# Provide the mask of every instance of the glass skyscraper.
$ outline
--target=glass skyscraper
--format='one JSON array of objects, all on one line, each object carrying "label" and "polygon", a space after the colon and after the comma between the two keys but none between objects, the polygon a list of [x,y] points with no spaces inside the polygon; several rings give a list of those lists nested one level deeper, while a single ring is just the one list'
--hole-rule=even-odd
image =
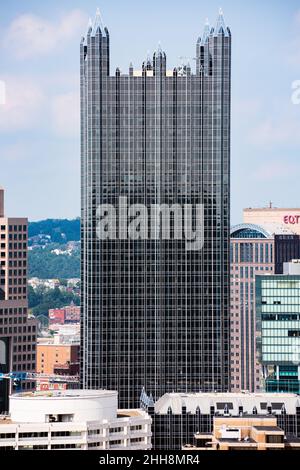
[{"label": "glass skyscraper", "polygon": [[[300,393],[300,269],[298,264],[298,274],[292,274],[264,276],[258,276],[256,282],[256,301],[257,329],[258,333],[257,342],[258,359],[262,365],[263,370],[264,388],[266,392],[287,392]],[[287,264],[293,266],[293,262]]]},{"label": "glass skyscraper", "polygon": [[[81,43],[81,218],[82,262],[81,379],[83,388],[102,388],[118,390],[120,406],[124,408],[137,406],[143,389],[155,399],[172,390],[181,392],[225,390],[229,389],[229,313],[230,127],[231,35],[221,12],[213,29],[207,24],[196,45],[196,72],[186,63],[171,70],[167,69],[166,56],[161,47],[136,70],[130,64],[128,75],[116,70],[114,75],[110,74],[110,38],[98,12]],[[149,207],[153,204],[204,205],[204,244],[203,249],[188,251],[184,240],[164,238],[162,232],[156,240],[147,235],[142,239],[128,239],[118,229],[116,239],[99,239],[97,232],[97,208],[106,203],[118,209],[119,196],[126,197],[128,206],[138,204]],[[171,230],[175,231],[174,212],[170,210]],[[125,220],[124,207],[117,211],[119,219]]]}]

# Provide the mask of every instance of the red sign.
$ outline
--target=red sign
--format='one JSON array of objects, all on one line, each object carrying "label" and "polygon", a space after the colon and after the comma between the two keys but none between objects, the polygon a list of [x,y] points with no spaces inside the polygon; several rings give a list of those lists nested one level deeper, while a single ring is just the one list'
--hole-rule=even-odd
[{"label": "red sign", "polygon": [[36,390],[39,391],[43,391],[60,390],[64,390],[67,388],[67,384],[65,383],[50,383],[49,380],[45,379],[42,379],[38,384],[37,382]]},{"label": "red sign", "polygon": [[298,224],[300,219],[300,215],[285,215],[283,218],[283,222],[286,224]]}]

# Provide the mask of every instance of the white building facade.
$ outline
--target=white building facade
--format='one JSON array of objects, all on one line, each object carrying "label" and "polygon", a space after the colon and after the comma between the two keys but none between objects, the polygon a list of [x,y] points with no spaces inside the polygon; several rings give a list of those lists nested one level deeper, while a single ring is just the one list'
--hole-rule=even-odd
[{"label": "white building facade", "polygon": [[119,449],[144,450],[151,449],[151,419],[145,411],[137,409],[132,410],[117,410],[117,392],[102,390],[67,390],[63,391],[21,393],[10,396],[10,416],[0,418],[0,449],[31,450],[39,449],[52,450],[66,449],[75,450],[110,450]]}]

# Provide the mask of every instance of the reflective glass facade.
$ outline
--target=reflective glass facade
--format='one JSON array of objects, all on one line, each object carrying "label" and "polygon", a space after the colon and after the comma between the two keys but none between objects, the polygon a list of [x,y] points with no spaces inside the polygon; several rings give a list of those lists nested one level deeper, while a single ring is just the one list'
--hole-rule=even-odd
[{"label": "reflective glass facade", "polygon": [[300,259],[300,235],[288,234],[290,235],[284,234],[275,235],[274,240],[275,238],[275,274],[283,274],[283,263],[288,262],[294,259]]},{"label": "reflective glass facade", "polygon": [[263,366],[263,373],[265,381],[265,387],[267,391],[275,391],[300,392],[300,366],[300,275],[278,275],[274,276],[258,276],[256,284],[256,297],[257,329],[259,333],[257,344],[258,352],[258,358]]},{"label": "reflective glass facade", "polygon": [[[83,387],[118,390],[120,407],[138,407],[142,387],[156,398],[168,391],[228,390],[229,381],[229,292],[230,94],[231,34],[220,16],[216,29],[207,30],[197,43],[196,75],[188,65],[167,71],[165,53],[159,49],[137,72],[130,66],[128,75],[124,75],[117,69],[114,76],[109,73],[109,31],[96,21],[81,43],[81,173],[82,309],[81,332],[82,336],[81,377]],[[119,196],[126,196],[129,204],[199,204],[204,204],[204,248],[197,251],[186,251],[185,241],[177,240],[98,240],[96,233],[96,211],[99,204],[108,203],[117,207]]]}]

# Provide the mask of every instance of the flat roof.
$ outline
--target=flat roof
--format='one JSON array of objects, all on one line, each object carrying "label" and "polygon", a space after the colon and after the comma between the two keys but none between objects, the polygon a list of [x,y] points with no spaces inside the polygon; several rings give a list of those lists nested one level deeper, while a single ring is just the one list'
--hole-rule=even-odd
[{"label": "flat roof", "polygon": [[141,415],[141,411],[144,411],[141,409],[130,409],[126,410],[118,410],[118,414],[117,412],[118,417],[137,417]]},{"label": "flat roof", "polygon": [[73,399],[96,398],[108,396],[112,396],[117,395],[117,391],[99,390],[68,389],[66,390],[60,390],[38,391],[34,391],[22,392],[11,395],[9,399],[18,399],[22,400],[35,399]]},{"label": "flat roof", "polygon": [[37,347],[56,347],[58,348],[63,347],[80,346],[80,344],[76,339],[76,342],[60,343],[52,343],[48,341],[49,342],[42,342],[38,341],[37,343]]},{"label": "flat roof", "polygon": [[249,444],[257,443],[258,442],[249,437],[247,440],[246,440],[242,438],[241,439],[235,438],[219,438],[216,440],[223,443],[227,442],[228,443],[233,443],[242,445]]},{"label": "flat roof", "polygon": [[[272,405],[272,414],[280,414],[283,404],[287,414],[295,414],[297,407],[300,407],[300,396],[292,393],[281,393],[259,392],[255,393],[245,392],[238,392],[234,393],[226,392],[199,392],[195,393],[166,393],[155,402],[155,412],[159,414],[167,414],[169,409],[175,414],[181,414],[184,405],[187,412],[194,414],[199,409],[200,414],[210,414],[212,406],[218,414],[216,417],[224,415],[225,404],[231,416],[227,417],[239,416],[240,411],[240,407],[243,407],[243,412],[247,417],[253,415],[258,417],[267,415],[267,407]],[[254,408],[256,408],[256,413],[253,413]]]},{"label": "flat roof", "polygon": [[213,433],[206,432],[208,433],[202,432],[204,433],[195,433],[194,436],[195,439],[200,439],[211,438],[213,435]]},{"label": "flat roof", "polygon": [[6,424],[12,424],[12,422],[9,416],[5,417],[1,417],[0,420],[0,425],[3,424],[1,425]]},{"label": "flat roof", "polygon": [[284,434],[284,432],[280,427],[276,426],[251,426],[258,431],[265,431],[276,432],[280,432]]},{"label": "flat roof", "polygon": [[287,208],[269,207],[265,207],[263,208],[244,208],[243,211],[300,211],[300,208],[295,207],[293,208]]}]

